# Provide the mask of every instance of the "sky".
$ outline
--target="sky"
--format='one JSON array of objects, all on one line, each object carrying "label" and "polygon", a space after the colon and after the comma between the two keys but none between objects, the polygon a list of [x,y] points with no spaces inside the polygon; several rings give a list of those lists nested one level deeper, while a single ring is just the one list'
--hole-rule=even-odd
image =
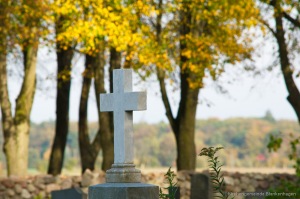
[{"label": "sky", "polygon": [[[199,100],[199,104],[197,110],[197,118],[203,119],[210,118],[218,118],[223,119],[235,117],[263,117],[266,111],[270,110],[276,119],[287,119],[296,120],[296,115],[286,99],[287,93],[283,81],[280,76],[273,79],[275,80],[259,80],[261,81],[258,86],[257,80],[249,78],[242,81],[235,82],[231,85],[227,85],[228,94],[223,94],[217,91],[213,84],[207,86],[200,91]],[[142,111],[134,112],[134,122],[141,122],[156,123],[162,121],[167,121],[162,101],[159,94],[159,88],[156,82],[150,83],[140,83],[140,85],[134,84],[133,91],[147,91],[147,111]],[[39,123],[44,121],[55,120],[55,91],[51,94],[45,94],[39,91],[36,94],[31,116],[32,121]],[[78,113],[81,84],[77,81],[72,84],[71,92],[70,115],[70,120],[74,121],[78,121]],[[97,117],[95,97],[93,91],[90,97],[88,111],[88,117],[89,121],[96,121]],[[175,92],[171,92],[170,99],[174,114],[176,113],[179,100],[179,91]]]},{"label": "sky", "polygon": [[[239,65],[226,67],[226,73],[220,77],[218,84],[228,91],[226,94],[219,92],[215,82],[208,80],[205,81],[205,87],[200,90],[199,101],[196,118],[201,119],[214,118],[225,119],[235,117],[263,117],[268,109],[276,119],[282,119],[297,120],[296,116],[292,108],[286,99],[288,94],[278,67],[269,73],[265,72],[260,75],[256,76],[252,73],[241,72],[242,64]],[[48,49],[40,49],[38,57],[38,71],[39,77],[31,117],[32,122],[38,123],[55,120],[55,98],[56,93],[55,88],[56,58],[54,53]],[[159,87],[157,81],[153,78],[145,82],[140,81],[134,73],[133,91],[147,91],[147,111],[134,112],[134,123],[141,122],[155,123],[163,121],[167,122],[163,105],[159,92]],[[78,121],[78,113],[82,79],[81,74],[83,70],[84,59],[77,55],[73,61],[74,67],[72,78],[70,109],[70,121]],[[13,107],[20,88],[21,83],[22,69],[20,69],[20,63],[12,63],[9,70],[13,75],[10,76],[9,87],[10,97]],[[254,57],[255,65],[263,71],[272,61],[272,54],[270,46],[265,46],[258,50],[259,54],[264,55]],[[89,121],[97,121],[96,105],[94,92],[91,92],[88,108],[88,117]],[[169,96],[174,116],[177,111],[177,107],[179,102],[179,90],[174,90],[169,88]],[[296,79],[298,87],[300,87],[300,78]]]},{"label": "sky", "polygon": [[[258,77],[254,77],[250,74],[239,75],[237,71],[233,68],[229,70],[230,75],[223,76],[220,81],[224,87],[228,92],[225,94],[219,92],[215,83],[211,81],[207,81],[206,86],[200,91],[199,98],[199,104],[197,110],[197,119],[214,118],[225,119],[235,117],[263,117],[268,109],[276,119],[282,119],[297,120],[296,116],[292,108],[286,99],[288,94],[285,87],[282,77],[278,71],[274,71],[269,74],[268,73]],[[155,79],[145,82],[138,81],[137,75],[134,73],[133,91],[147,91],[147,111],[142,111],[134,112],[134,123],[141,122],[155,123],[163,121],[167,122],[164,107],[160,97],[158,84]],[[51,88],[46,94],[42,90],[38,90],[36,94],[31,116],[32,121],[39,123],[44,121],[55,120],[55,89]],[[78,114],[81,84],[81,78],[74,78],[72,83],[70,109],[70,120],[74,121],[78,121]],[[89,121],[96,121],[97,117],[95,97],[94,93],[91,93],[88,108],[88,117]],[[171,104],[173,109],[173,113],[176,113],[179,101],[179,90],[172,91],[169,87],[169,95]],[[230,84],[226,82],[226,78],[233,79]]]}]

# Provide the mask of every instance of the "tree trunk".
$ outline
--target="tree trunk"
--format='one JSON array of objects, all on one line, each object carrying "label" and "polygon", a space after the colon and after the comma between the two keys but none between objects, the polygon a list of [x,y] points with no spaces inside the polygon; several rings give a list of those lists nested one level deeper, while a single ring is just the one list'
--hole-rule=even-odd
[{"label": "tree trunk", "polygon": [[[196,164],[196,155],[194,138],[195,132],[195,122],[196,112],[198,101],[199,88],[192,89],[189,84],[188,79],[193,80],[192,73],[186,68],[183,66],[190,60],[181,53],[187,48],[185,41],[180,41],[180,76],[181,82],[180,89],[181,87],[180,102],[178,112],[173,131],[175,135],[177,146],[177,170],[195,170]],[[191,32],[191,21],[192,15],[187,11],[182,11],[180,16],[182,23],[180,29],[180,37],[184,37]]]},{"label": "tree trunk", "polygon": [[93,76],[93,67],[95,60],[96,59],[88,55],[86,55],[85,68],[83,81],[80,101],[79,116],[79,139],[80,155],[81,159],[82,173],[87,169],[89,169],[94,170],[94,166],[97,154],[93,148],[91,148],[89,135],[87,114],[88,100],[91,83]]},{"label": "tree trunk", "polygon": [[[58,66],[57,77],[57,85],[56,108],[56,125],[54,141],[52,147],[49,164],[48,170],[48,174],[57,175],[61,174],[63,165],[65,146],[66,146],[69,124],[69,103],[71,80],[71,67],[72,63],[71,63],[73,56],[73,51],[70,46],[66,51],[62,47],[60,43],[57,43],[57,62]],[[56,35],[61,31],[61,24],[63,20],[61,17],[56,24]]]},{"label": "tree trunk", "polygon": [[[171,127],[175,136],[176,143],[177,147],[177,157],[176,161],[177,165],[177,170],[195,170],[196,164],[196,155],[194,138],[195,132],[195,122],[196,112],[198,101],[199,88],[193,89],[189,86],[188,79],[192,79],[194,78],[191,73],[186,69],[182,66],[188,62],[187,57],[180,55],[180,75],[181,83],[180,87],[181,89],[180,102],[178,111],[176,119],[174,118],[168,97],[164,80],[165,78],[165,73],[161,69],[157,69],[157,77],[159,81],[160,89],[164,106],[166,110],[166,115],[169,121]],[[181,15],[182,19],[182,23],[180,31],[180,35],[184,37],[186,34],[190,33],[190,29],[191,17],[190,13],[186,12],[182,12]],[[162,17],[160,13],[157,18],[156,30],[157,38],[157,42],[160,43],[161,23],[161,19]],[[186,43],[180,41],[180,51],[183,52],[186,47]],[[162,5],[162,0],[160,0],[158,5],[160,10]]]},{"label": "tree trunk", "polygon": [[101,167],[103,171],[110,169],[114,161],[114,143],[113,130],[110,124],[113,122],[110,120],[109,113],[107,112],[100,112],[100,93],[106,93],[104,84],[105,85],[104,81],[105,77],[104,72],[105,61],[104,50],[104,44],[101,51],[100,49],[99,58],[99,63],[95,65],[94,71],[95,79],[94,83],[95,87],[95,92],[97,104],[98,116],[99,129],[98,133],[100,137],[95,137],[95,141],[99,139],[100,140],[100,144],[102,148],[102,154],[103,158],[102,163],[102,167]]},{"label": "tree trunk", "polygon": [[280,60],[281,70],[282,71],[285,83],[287,89],[289,94],[287,98],[287,99],[293,108],[296,114],[298,119],[298,123],[300,124],[300,93],[295,82],[293,78],[293,72],[288,56],[288,52],[286,42],[284,37],[285,33],[283,26],[283,13],[280,4],[280,2],[276,1],[275,2],[274,6],[275,12],[276,32],[275,33],[277,41]]},{"label": "tree trunk", "polygon": [[37,43],[28,45],[23,51],[24,63],[24,78],[21,89],[16,101],[15,117],[13,119],[11,112],[11,105],[8,96],[7,80],[6,67],[6,54],[1,53],[0,62],[1,77],[0,90],[1,106],[2,114],[2,118],[4,137],[4,151],[7,160],[7,164],[8,176],[24,176],[27,174],[28,162],[29,133],[30,125],[30,116],[36,85],[36,65],[38,45]]},{"label": "tree trunk", "polygon": [[175,128],[173,131],[175,135],[177,147],[177,170],[195,170],[196,164],[196,149],[194,140],[195,138],[195,123],[196,113],[198,101],[199,88],[195,89],[190,88],[188,81],[189,75],[182,71],[181,76],[181,97],[177,116],[175,124]]},{"label": "tree trunk", "polygon": [[198,101],[199,89],[194,89],[190,88],[188,81],[188,75],[184,73],[181,74],[181,97],[178,111],[176,119],[174,118],[172,112],[165,86],[164,75],[162,71],[158,70],[158,77],[160,85],[161,94],[166,111],[166,115],[168,119],[173,132],[174,133],[177,147],[177,157],[176,161],[177,165],[177,170],[195,170],[196,164],[196,154],[194,138],[195,136],[195,124],[196,112]]},{"label": "tree trunk", "polygon": [[[111,128],[110,130],[109,113],[100,113],[100,93],[105,93],[104,82],[104,68],[105,62],[104,53],[104,49],[94,57],[92,56],[86,55],[85,72],[80,102],[79,125],[79,139],[81,160],[82,168],[82,173],[87,169],[95,170],[95,165],[96,159],[101,147],[103,152],[102,170],[106,170],[110,168],[113,162],[114,153],[113,150],[113,136]],[[92,143],[90,141],[88,127],[87,112],[88,100],[91,83],[93,76],[95,79],[94,83],[95,85],[95,91],[97,104],[98,116],[99,129]]]},{"label": "tree trunk", "polygon": [[110,66],[109,70],[110,82],[110,92],[113,92],[113,80],[112,76],[114,68],[115,69],[120,69],[121,67],[121,53],[116,51],[117,50],[113,47],[111,47],[110,52]]},{"label": "tree trunk", "polygon": [[0,101],[2,116],[2,124],[4,137],[4,141],[3,150],[6,156],[6,162],[8,171],[8,175],[14,174],[13,173],[15,169],[12,168],[12,162],[16,161],[17,159],[16,154],[9,154],[11,149],[12,147],[13,149],[13,145],[15,142],[16,134],[16,130],[13,119],[11,111],[11,104],[9,100],[9,95],[8,91],[7,78],[6,63],[7,65],[6,58],[7,54],[6,53],[6,47],[5,38],[1,38],[2,50],[1,48],[0,59]]}]

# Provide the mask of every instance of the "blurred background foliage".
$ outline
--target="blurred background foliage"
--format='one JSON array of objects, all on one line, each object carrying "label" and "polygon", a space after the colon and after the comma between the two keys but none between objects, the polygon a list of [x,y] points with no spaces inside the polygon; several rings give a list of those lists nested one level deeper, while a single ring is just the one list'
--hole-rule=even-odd
[{"label": "blurred background foliage", "polygon": [[[260,118],[235,118],[223,120],[216,118],[201,120],[197,120],[196,125],[195,140],[197,153],[199,153],[204,146],[222,146],[226,149],[219,152],[220,158],[225,167],[265,167],[292,168],[294,164],[289,158],[287,154],[291,153],[290,143],[292,134],[296,135],[300,133],[300,127],[296,121],[284,120],[275,120],[270,112],[267,112],[265,116]],[[162,122],[156,124],[138,123],[134,125],[135,147],[135,161],[138,167],[146,168],[153,167],[164,167],[175,166],[176,156],[175,140],[168,123]],[[31,172],[45,172],[49,161],[50,152],[50,148],[54,131],[54,122],[44,122],[39,124],[32,123],[31,128],[29,156],[29,167]],[[77,122],[71,122],[67,142],[64,166],[65,170],[80,170],[80,164],[79,160]],[[275,152],[269,152],[267,146],[270,140],[270,135],[282,137],[282,142],[281,147]],[[97,129],[97,122],[91,122],[89,125],[91,133],[91,139],[96,135]],[[202,158],[197,158],[197,168],[207,168],[207,162]],[[100,169],[103,154],[99,153],[95,168]],[[5,168],[5,159],[3,153],[0,154],[1,168]],[[0,137],[0,144],[4,140]]]}]

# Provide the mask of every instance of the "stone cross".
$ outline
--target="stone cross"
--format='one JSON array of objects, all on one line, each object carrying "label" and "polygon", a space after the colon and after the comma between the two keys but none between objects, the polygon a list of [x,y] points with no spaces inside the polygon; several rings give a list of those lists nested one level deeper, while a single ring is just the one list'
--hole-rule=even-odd
[{"label": "stone cross", "polygon": [[111,169],[106,172],[106,182],[140,182],[141,175],[139,170],[135,169],[135,165],[133,163],[134,156],[133,133],[133,111],[146,110],[146,92],[132,92],[132,69],[117,69],[113,71],[113,93],[107,94],[100,94],[100,112],[107,112],[112,111],[114,116],[114,163]]}]

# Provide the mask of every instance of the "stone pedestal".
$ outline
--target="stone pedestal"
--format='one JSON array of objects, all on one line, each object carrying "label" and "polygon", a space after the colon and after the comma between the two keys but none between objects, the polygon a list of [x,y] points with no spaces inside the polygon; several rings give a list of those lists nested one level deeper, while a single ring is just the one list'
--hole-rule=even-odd
[{"label": "stone pedestal", "polygon": [[139,183],[107,183],[103,184],[100,184],[92,186],[89,187],[89,199],[158,199],[159,197],[159,190],[158,186],[153,185],[149,184]]},{"label": "stone pedestal", "polygon": [[145,110],[147,106],[146,100],[147,98],[146,92],[132,92],[132,70],[126,69],[113,70],[113,93],[100,95],[100,112],[108,112],[112,111],[114,116],[114,163],[111,169],[106,172],[106,183],[89,187],[89,199],[159,199],[159,190],[158,186],[140,183],[141,181],[141,174],[140,170],[136,169],[133,163],[134,157],[133,126],[133,111]]},{"label": "stone pedestal", "polygon": [[109,183],[137,183],[141,182],[141,171],[137,169],[136,169],[134,164],[113,164],[111,169],[107,170],[106,173],[106,182]]}]

